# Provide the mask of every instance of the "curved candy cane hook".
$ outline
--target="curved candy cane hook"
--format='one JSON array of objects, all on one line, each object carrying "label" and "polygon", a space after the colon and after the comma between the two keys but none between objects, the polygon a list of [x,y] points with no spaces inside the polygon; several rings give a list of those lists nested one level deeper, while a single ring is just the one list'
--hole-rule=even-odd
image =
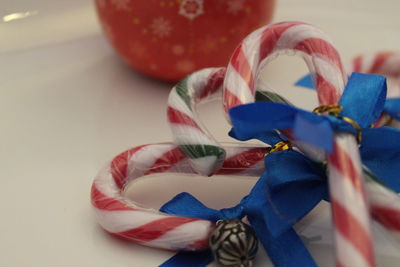
[{"label": "curved candy cane hook", "polygon": [[225,157],[225,151],[204,127],[199,121],[195,113],[195,105],[200,101],[213,96],[216,92],[221,91],[223,80],[225,73],[225,68],[208,68],[193,73],[178,83],[171,91],[168,100],[167,114],[169,122],[175,141],[186,155],[190,158],[190,162],[192,166],[199,174],[208,176],[220,168]]},{"label": "curved candy cane hook", "polygon": [[[188,159],[174,143],[159,143],[139,146],[128,150],[115,157],[98,175],[93,182],[91,194],[91,201],[99,223],[106,231],[119,237],[133,241],[140,244],[152,247],[175,250],[203,250],[208,248],[208,240],[210,233],[215,227],[211,221],[193,218],[175,216],[144,207],[128,199],[123,193],[128,184],[138,178],[157,173],[174,173],[191,174],[195,173],[188,163]],[[263,162],[265,150],[257,147],[239,147],[230,146],[222,148],[226,151],[226,158],[216,174],[224,174],[244,176],[260,176],[264,169]]]}]

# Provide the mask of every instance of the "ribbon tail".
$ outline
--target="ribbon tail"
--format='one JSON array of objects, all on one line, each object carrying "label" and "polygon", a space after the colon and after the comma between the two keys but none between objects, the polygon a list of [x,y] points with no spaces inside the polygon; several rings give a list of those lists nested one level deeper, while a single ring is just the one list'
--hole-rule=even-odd
[{"label": "ribbon tail", "polygon": [[[242,200],[242,204],[245,208],[248,218],[256,233],[275,266],[282,267],[296,267],[294,266],[312,267],[316,266],[315,262],[298,236],[291,226],[321,200],[324,192],[319,185],[315,188],[318,190],[313,190],[315,182],[322,185],[323,183],[316,179],[316,175],[310,172],[312,165],[310,161],[306,168],[302,167],[307,159],[299,153],[289,150],[284,151],[273,153],[267,156],[265,161],[267,169],[257,182],[248,196]],[[306,198],[299,201],[298,197],[308,193],[317,197]],[[301,184],[306,185],[299,190],[294,190]],[[291,161],[290,168],[285,164]],[[290,190],[282,190],[289,186]],[[310,185],[312,190],[308,190],[308,185]],[[293,203],[304,203],[300,205],[296,205]]]},{"label": "ribbon tail", "polygon": [[[282,233],[288,230],[296,223],[307,214],[323,199],[328,195],[324,170],[301,154],[292,150],[283,151],[272,153],[266,157],[265,162],[267,169],[254,187],[249,196],[247,202],[247,211],[257,212],[264,217],[269,230],[274,236],[278,236]],[[257,207],[263,207],[261,210]]]},{"label": "ribbon tail", "polygon": [[[332,122],[329,117],[322,116],[285,104],[269,102],[255,102],[255,103],[240,105],[230,109],[229,114],[233,127],[230,133],[231,136],[239,140],[243,141],[255,138],[267,141],[277,139],[271,133],[271,131],[278,130],[286,130],[293,129],[295,138],[299,140],[322,149],[327,152],[331,152],[333,141]],[[335,122],[340,124],[342,120],[336,119]],[[342,125],[348,126],[348,123],[342,123]],[[272,114],[275,116],[268,116]]]},{"label": "ribbon tail", "polygon": [[[292,128],[295,116],[299,112],[305,112],[289,105],[270,102],[258,102],[249,104],[240,105],[230,109],[229,113],[233,128],[230,136],[234,135],[236,139],[243,140],[247,140],[255,138],[261,134],[278,129],[288,129]],[[274,116],[269,116],[269,114],[274,114]]]},{"label": "ribbon tail", "polygon": [[312,78],[310,74],[308,74],[302,77],[297,81],[296,81],[294,85],[296,86],[303,87],[309,89],[315,90],[315,88],[313,84]]},{"label": "ribbon tail", "polygon": [[180,267],[184,266],[197,267],[204,267],[206,266],[213,261],[213,256],[210,250],[205,250],[207,251],[203,251],[189,252],[187,251],[179,252],[169,259],[160,265],[158,266],[161,267]]},{"label": "ribbon tail", "polygon": [[206,207],[206,206],[189,193],[184,192],[177,195],[169,201],[163,205],[160,209],[161,212],[182,216],[197,218],[209,220],[214,222],[220,219],[220,211]]},{"label": "ribbon tail", "polygon": [[363,130],[363,141],[360,150],[363,163],[378,177],[381,182],[396,192],[400,192],[400,181],[399,177],[400,169],[400,130],[389,127],[384,127],[380,128]]},{"label": "ribbon tail", "polygon": [[249,216],[249,220],[251,224],[255,230],[258,238],[267,252],[271,260],[276,267],[296,267],[300,266],[305,267],[315,267],[317,266],[315,262],[310,254],[297,234],[293,229],[290,229],[280,235],[276,237],[273,237],[266,228],[264,220],[262,218],[255,216]]},{"label": "ribbon tail", "polygon": [[329,121],[320,116],[310,113],[303,113],[299,112],[296,116],[294,123],[293,131],[295,136],[297,140],[304,142],[313,146],[317,148],[323,149],[326,153],[331,153],[333,149],[333,134],[332,127]]}]

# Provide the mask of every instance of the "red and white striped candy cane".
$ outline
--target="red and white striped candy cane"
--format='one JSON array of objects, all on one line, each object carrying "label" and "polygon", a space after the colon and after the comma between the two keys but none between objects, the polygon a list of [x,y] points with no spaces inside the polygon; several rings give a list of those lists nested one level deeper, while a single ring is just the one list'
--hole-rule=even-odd
[{"label": "red and white striped candy cane", "polygon": [[[198,71],[187,77],[185,82],[179,83],[179,86],[175,86],[169,97],[168,116],[176,143],[180,145],[184,154],[188,156],[197,173],[208,175],[213,172],[219,167],[220,163],[217,164],[219,151],[223,151],[223,147],[217,142],[201,124],[196,113],[195,106],[200,102],[213,97],[218,94],[222,88],[221,84],[224,77],[225,70],[222,68],[210,68]],[[383,186],[372,179],[367,179],[367,189],[371,204],[370,212],[376,220],[384,226],[389,231],[400,237],[400,199],[396,194]],[[209,155],[204,153],[206,147],[210,147],[210,144],[218,149],[208,151]],[[391,205],[384,205],[388,201],[382,201],[386,199],[399,199],[391,202]],[[195,144],[193,149],[187,149],[191,144]],[[199,150],[198,148],[204,148]]]},{"label": "red and white striped candy cane", "polygon": [[[302,55],[310,70],[317,89],[320,105],[337,104],[346,82],[346,78],[339,55],[329,39],[322,31],[310,25],[298,22],[284,22],[266,26],[249,35],[238,47],[234,52],[229,64],[224,82],[224,106],[226,111],[235,106],[242,104],[254,102],[255,87],[258,71],[277,53],[287,50],[295,51]],[[333,154],[328,155],[329,184],[335,236],[337,266],[375,266],[375,262],[372,241],[368,208],[362,175],[360,157],[357,144],[354,136],[347,133],[336,133],[335,137]]]},{"label": "red and white striped candy cane", "polygon": [[[124,189],[129,183],[137,178],[156,173],[176,173],[193,174],[194,172],[188,163],[188,159],[175,144],[167,143],[153,144],[139,146],[126,151],[117,156],[98,174],[93,183],[91,193],[91,199],[99,224],[108,232],[125,239],[131,240],[140,244],[152,247],[175,250],[202,250],[208,248],[208,236],[214,227],[213,223],[207,220],[169,215],[153,209],[143,207],[131,201],[124,196]],[[226,152],[226,158],[217,174],[223,174],[249,176],[258,176],[264,171],[263,160],[266,149],[254,147],[236,147],[232,146],[223,148]]]}]

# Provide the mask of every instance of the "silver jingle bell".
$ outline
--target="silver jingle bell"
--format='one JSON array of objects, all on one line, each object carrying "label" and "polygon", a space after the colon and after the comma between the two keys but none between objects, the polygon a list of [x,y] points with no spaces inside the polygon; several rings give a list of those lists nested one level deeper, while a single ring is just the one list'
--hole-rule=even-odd
[{"label": "silver jingle bell", "polygon": [[214,256],[214,258],[221,266],[238,267],[251,267],[252,265],[258,249],[258,242],[254,230],[248,225],[237,219],[230,219],[228,220],[221,220],[216,223],[216,227],[209,238],[209,244]]}]

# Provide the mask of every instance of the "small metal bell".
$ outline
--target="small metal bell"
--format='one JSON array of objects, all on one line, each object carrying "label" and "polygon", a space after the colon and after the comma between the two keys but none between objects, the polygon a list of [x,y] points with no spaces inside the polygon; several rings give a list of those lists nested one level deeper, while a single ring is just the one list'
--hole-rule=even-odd
[{"label": "small metal bell", "polygon": [[227,220],[221,220],[216,223],[216,227],[209,238],[209,243],[215,259],[221,266],[238,267],[251,267],[252,265],[258,249],[258,241],[254,230],[248,225],[237,219],[231,219]]}]

